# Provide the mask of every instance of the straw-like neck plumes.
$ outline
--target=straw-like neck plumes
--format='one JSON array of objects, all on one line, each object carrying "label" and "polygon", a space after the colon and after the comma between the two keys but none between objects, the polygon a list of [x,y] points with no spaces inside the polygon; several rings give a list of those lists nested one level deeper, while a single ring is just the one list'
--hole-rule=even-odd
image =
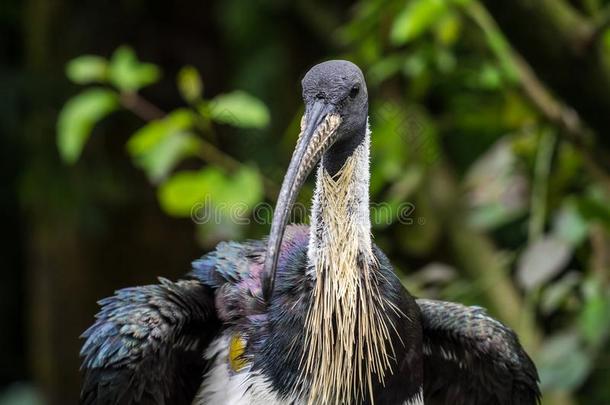
[{"label": "straw-like neck plumes", "polygon": [[326,155],[322,160],[317,172],[316,185],[312,207],[311,224],[311,232],[308,253],[309,264],[312,270],[316,269],[316,263],[334,248],[341,258],[346,258],[347,249],[353,249],[349,253],[363,259],[373,260],[369,206],[369,162],[370,134],[367,126],[366,132],[361,142],[355,149],[352,155],[347,158],[340,169],[331,175],[325,166]]},{"label": "straw-like neck plumes", "polygon": [[324,168],[324,159],[318,170],[308,251],[309,273],[315,281],[312,301],[306,320],[306,346],[302,360],[304,381],[308,382],[309,392],[308,402],[314,404],[346,404],[360,401],[371,394],[373,384],[384,379],[391,371],[391,360],[393,353],[389,330],[384,313],[392,309],[392,305],[381,296],[377,287],[381,276],[377,271],[378,266],[372,248],[369,212],[369,148],[370,138],[368,128],[362,141],[347,159],[339,171],[332,175]]}]

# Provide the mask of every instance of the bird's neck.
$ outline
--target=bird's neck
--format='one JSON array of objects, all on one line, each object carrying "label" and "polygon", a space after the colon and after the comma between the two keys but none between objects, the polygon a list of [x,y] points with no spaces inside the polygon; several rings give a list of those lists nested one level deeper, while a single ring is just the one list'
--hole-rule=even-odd
[{"label": "bird's neck", "polygon": [[309,272],[314,284],[305,324],[305,349],[302,362],[304,374],[307,378],[309,389],[308,403],[351,404],[371,395],[370,388],[391,373],[392,344],[389,333],[390,327],[382,313],[392,306],[379,292],[379,284],[382,280],[377,271],[378,265],[372,250],[369,211],[369,149],[370,137],[367,125],[360,141],[351,152],[343,154],[345,160],[336,171],[328,164],[343,158],[339,155],[326,155],[318,169],[316,190],[313,205],[308,252]]},{"label": "bird's neck", "polygon": [[320,270],[324,265],[329,267],[328,271],[339,271],[350,263],[355,265],[358,260],[373,260],[369,200],[369,164],[370,132],[367,125],[361,129],[362,133],[350,138],[359,140],[357,144],[343,145],[331,150],[323,157],[318,169],[312,209],[308,258],[310,271]]}]

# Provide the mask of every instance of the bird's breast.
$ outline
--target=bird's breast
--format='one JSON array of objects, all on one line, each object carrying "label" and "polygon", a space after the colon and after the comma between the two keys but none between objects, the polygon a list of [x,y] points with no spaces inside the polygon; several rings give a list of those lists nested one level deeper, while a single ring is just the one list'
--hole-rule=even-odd
[{"label": "bird's breast", "polygon": [[[287,405],[306,405],[307,401],[302,398],[282,398],[273,388],[270,382],[258,372],[253,372],[249,364],[239,367],[237,371],[233,365],[236,359],[233,359],[236,342],[236,335],[232,333],[226,333],[214,340],[210,345],[204,356],[213,362],[192,405]],[[423,393],[421,389],[416,395],[402,403],[402,405],[424,405],[423,398]]]},{"label": "bird's breast", "polygon": [[251,365],[235,355],[239,349],[241,336],[230,332],[226,332],[211,343],[205,354],[205,358],[212,361],[211,367],[207,373],[195,399],[192,405],[282,405],[289,404],[300,405],[305,403],[296,400],[288,401],[281,399],[273,389],[270,383],[260,373],[252,371]]}]

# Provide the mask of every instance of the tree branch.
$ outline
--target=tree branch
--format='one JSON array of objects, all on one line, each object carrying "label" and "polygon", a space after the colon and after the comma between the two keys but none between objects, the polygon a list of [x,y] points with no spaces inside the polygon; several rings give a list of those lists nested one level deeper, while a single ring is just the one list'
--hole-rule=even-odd
[{"label": "tree branch", "polygon": [[160,109],[142,97],[138,93],[132,92],[127,92],[125,93],[121,93],[120,100],[121,105],[132,112],[144,121],[151,121],[163,118],[166,114]]},{"label": "tree branch", "polygon": [[[513,51],[525,90],[533,101],[548,118],[556,123],[560,123],[574,143],[584,141],[587,152],[603,172],[610,173],[610,160],[605,158],[610,152],[610,137],[605,136],[610,125],[610,57],[601,45],[589,46],[596,31],[596,23],[584,17],[565,0],[515,0],[511,1],[483,0],[482,1],[512,45],[525,59]],[[567,104],[561,103],[553,98],[543,82]],[[598,23],[597,28],[602,27],[607,23]]]},{"label": "tree branch", "polygon": [[[585,157],[584,164],[593,176],[598,179],[610,189],[610,161],[606,156],[605,150],[601,150],[592,130],[584,124],[576,110],[555,98],[547,87],[538,77],[532,68],[513,48],[492,17],[480,3],[473,1],[466,8],[467,13],[481,28],[488,38],[495,40],[489,42],[492,49],[521,86],[525,94],[546,119],[560,129],[560,135],[580,150]],[[610,98],[608,107],[610,112]]]},{"label": "tree branch", "polygon": [[[133,113],[144,121],[149,121],[161,119],[166,116],[165,112],[135,92],[122,93],[120,97],[120,102],[122,106]],[[199,151],[198,155],[202,160],[220,167],[230,172],[238,170],[243,164],[231,156],[222,151],[205,139],[199,138],[200,141],[203,146]],[[271,201],[275,201],[279,192],[277,185],[272,181],[261,174],[266,197]]]},{"label": "tree branch", "polygon": [[593,30],[589,42],[589,48],[599,43],[600,39],[608,28],[610,28],[610,6],[607,6],[600,11],[598,16],[595,20]]}]

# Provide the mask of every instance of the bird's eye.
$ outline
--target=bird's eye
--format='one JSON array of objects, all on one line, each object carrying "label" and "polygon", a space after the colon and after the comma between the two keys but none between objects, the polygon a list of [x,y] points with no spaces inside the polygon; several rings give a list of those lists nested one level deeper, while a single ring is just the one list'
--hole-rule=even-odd
[{"label": "bird's eye", "polygon": [[349,98],[355,98],[359,92],[359,86],[356,85],[351,88],[349,96],[351,97]]}]

